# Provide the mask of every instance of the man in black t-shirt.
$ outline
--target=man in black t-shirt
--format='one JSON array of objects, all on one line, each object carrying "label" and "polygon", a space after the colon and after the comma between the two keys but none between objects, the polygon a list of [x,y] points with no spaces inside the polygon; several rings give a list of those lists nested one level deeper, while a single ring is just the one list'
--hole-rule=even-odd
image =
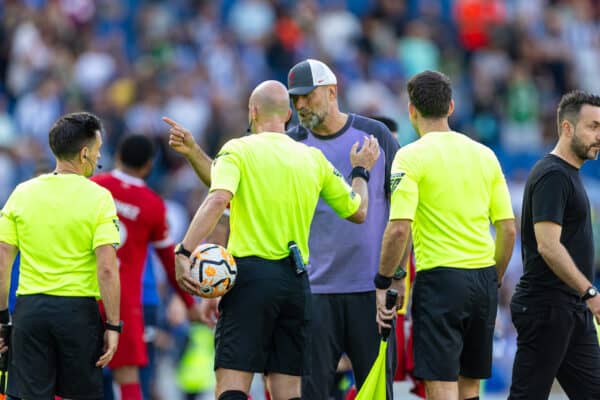
[{"label": "man in black t-shirt", "polygon": [[585,160],[595,160],[600,150],[600,97],[575,90],[563,96],[557,110],[558,142],[554,150],[535,165],[528,178],[524,193],[522,213],[522,254],[524,271],[511,302],[512,319],[518,333],[517,350],[509,399],[547,399],[555,376],[570,399],[600,399],[600,350],[593,322],[594,316],[600,323],[600,296],[591,282],[593,278],[593,242],[589,201],[579,174],[579,169]]}]

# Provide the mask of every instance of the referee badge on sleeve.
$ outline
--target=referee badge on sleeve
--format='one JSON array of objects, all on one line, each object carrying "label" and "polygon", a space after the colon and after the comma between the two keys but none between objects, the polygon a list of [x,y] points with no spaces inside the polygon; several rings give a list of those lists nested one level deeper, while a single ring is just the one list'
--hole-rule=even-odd
[{"label": "referee badge on sleeve", "polygon": [[225,151],[218,154],[217,155],[213,160],[212,162],[212,166],[215,166],[219,158],[226,156],[228,156],[230,153],[226,151]]},{"label": "referee badge on sleeve", "polygon": [[405,172],[399,172],[397,173],[393,173],[390,178],[390,182],[391,192],[394,192],[397,187],[405,174]]}]

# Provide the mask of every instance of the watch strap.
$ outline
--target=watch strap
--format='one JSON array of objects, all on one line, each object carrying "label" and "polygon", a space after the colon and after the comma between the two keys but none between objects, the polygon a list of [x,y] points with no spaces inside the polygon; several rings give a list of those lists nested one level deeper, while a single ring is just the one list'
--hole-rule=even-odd
[{"label": "watch strap", "polygon": [[590,286],[581,297],[581,298],[582,301],[586,301],[598,295],[598,290],[596,287],[592,286]]},{"label": "watch strap", "polygon": [[175,253],[176,255],[181,254],[189,258],[191,256],[191,252],[184,247],[182,243],[180,243],[176,245],[175,249]]},{"label": "watch strap", "polygon": [[105,330],[108,330],[115,331],[121,334],[123,326],[123,321],[120,321],[118,325],[114,325],[107,322],[105,322],[104,327],[105,325]]}]

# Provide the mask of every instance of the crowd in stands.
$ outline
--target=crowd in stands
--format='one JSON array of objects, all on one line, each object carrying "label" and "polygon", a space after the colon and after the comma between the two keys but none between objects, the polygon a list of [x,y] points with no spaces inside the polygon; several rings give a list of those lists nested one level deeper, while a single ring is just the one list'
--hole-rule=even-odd
[{"label": "crowd in stands", "polygon": [[[167,126],[160,119],[167,115],[192,131],[197,141],[212,155],[229,139],[243,135],[247,126],[247,102],[250,89],[265,78],[286,81],[289,68],[304,58],[321,59],[333,68],[339,81],[341,110],[368,115],[387,115],[399,123],[398,139],[403,145],[417,138],[407,119],[406,79],[425,69],[440,70],[452,78],[456,109],[450,125],[496,150],[510,185],[516,213],[520,211],[523,180],[532,164],[555,142],[557,132],[555,110],[562,93],[577,88],[600,94],[600,2],[593,0],[219,0],[3,0],[0,5],[0,205],[4,202],[14,186],[41,169],[52,169],[46,136],[52,123],[63,113],[88,109],[104,121],[105,135],[101,164],[110,169],[117,140],[126,132],[151,136],[160,149],[159,158],[148,183],[172,203],[176,222],[184,227],[207,192],[187,163],[168,148]],[[499,344],[514,343],[514,332],[506,306],[522,268],[518,244],[508,273],[510,282],[503,288],[498,327]],[[600,212],[600,164],[591,161],[583,169],[593,207]],[[511,368],[512,352],[497,345],[498,369]]]}]

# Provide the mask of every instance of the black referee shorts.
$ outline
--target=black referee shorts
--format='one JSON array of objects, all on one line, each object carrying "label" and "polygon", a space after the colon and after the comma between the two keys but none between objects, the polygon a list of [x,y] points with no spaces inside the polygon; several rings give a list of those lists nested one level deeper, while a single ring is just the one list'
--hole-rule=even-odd
[{"label": "black referee shorts", "polygon": [[17,398],[43,400],[53,400],[55,394],[65,398],[81,400],[103,399],[102,369],[94,366],[102,353],[104,329],[96,300],[88,297],[66,297],[43,295],[18,295],[13,319],[13,328],[11,338],[7,394]]},{"label": "black referee shorts", "polygon": [[493,334],[497,309],[497,275],[495,267],[489,267],[478,269],[467,269],[439,267],[431,270],[417,272],[413,293],[413,302],[412,306],[414,335],[413,340],[415,363],[414,375],[420,379],[442,381],[457,381],[459,376],[476,379],[488,378],[491,374]]},{"label": "black referee shorts", "polygon": [[236,258],[238,274],[235,284],[231,291],[224,296],[219,304],[220,314],[216,329],[215,340],[215,369],[222,368],[261,373],[269,372],[300,376],[309,364],[309,346],[308,325],[310,320],[311,300],[307,273],[298,276],[289,259],[277,260],[267,260],[256,257]]}]

